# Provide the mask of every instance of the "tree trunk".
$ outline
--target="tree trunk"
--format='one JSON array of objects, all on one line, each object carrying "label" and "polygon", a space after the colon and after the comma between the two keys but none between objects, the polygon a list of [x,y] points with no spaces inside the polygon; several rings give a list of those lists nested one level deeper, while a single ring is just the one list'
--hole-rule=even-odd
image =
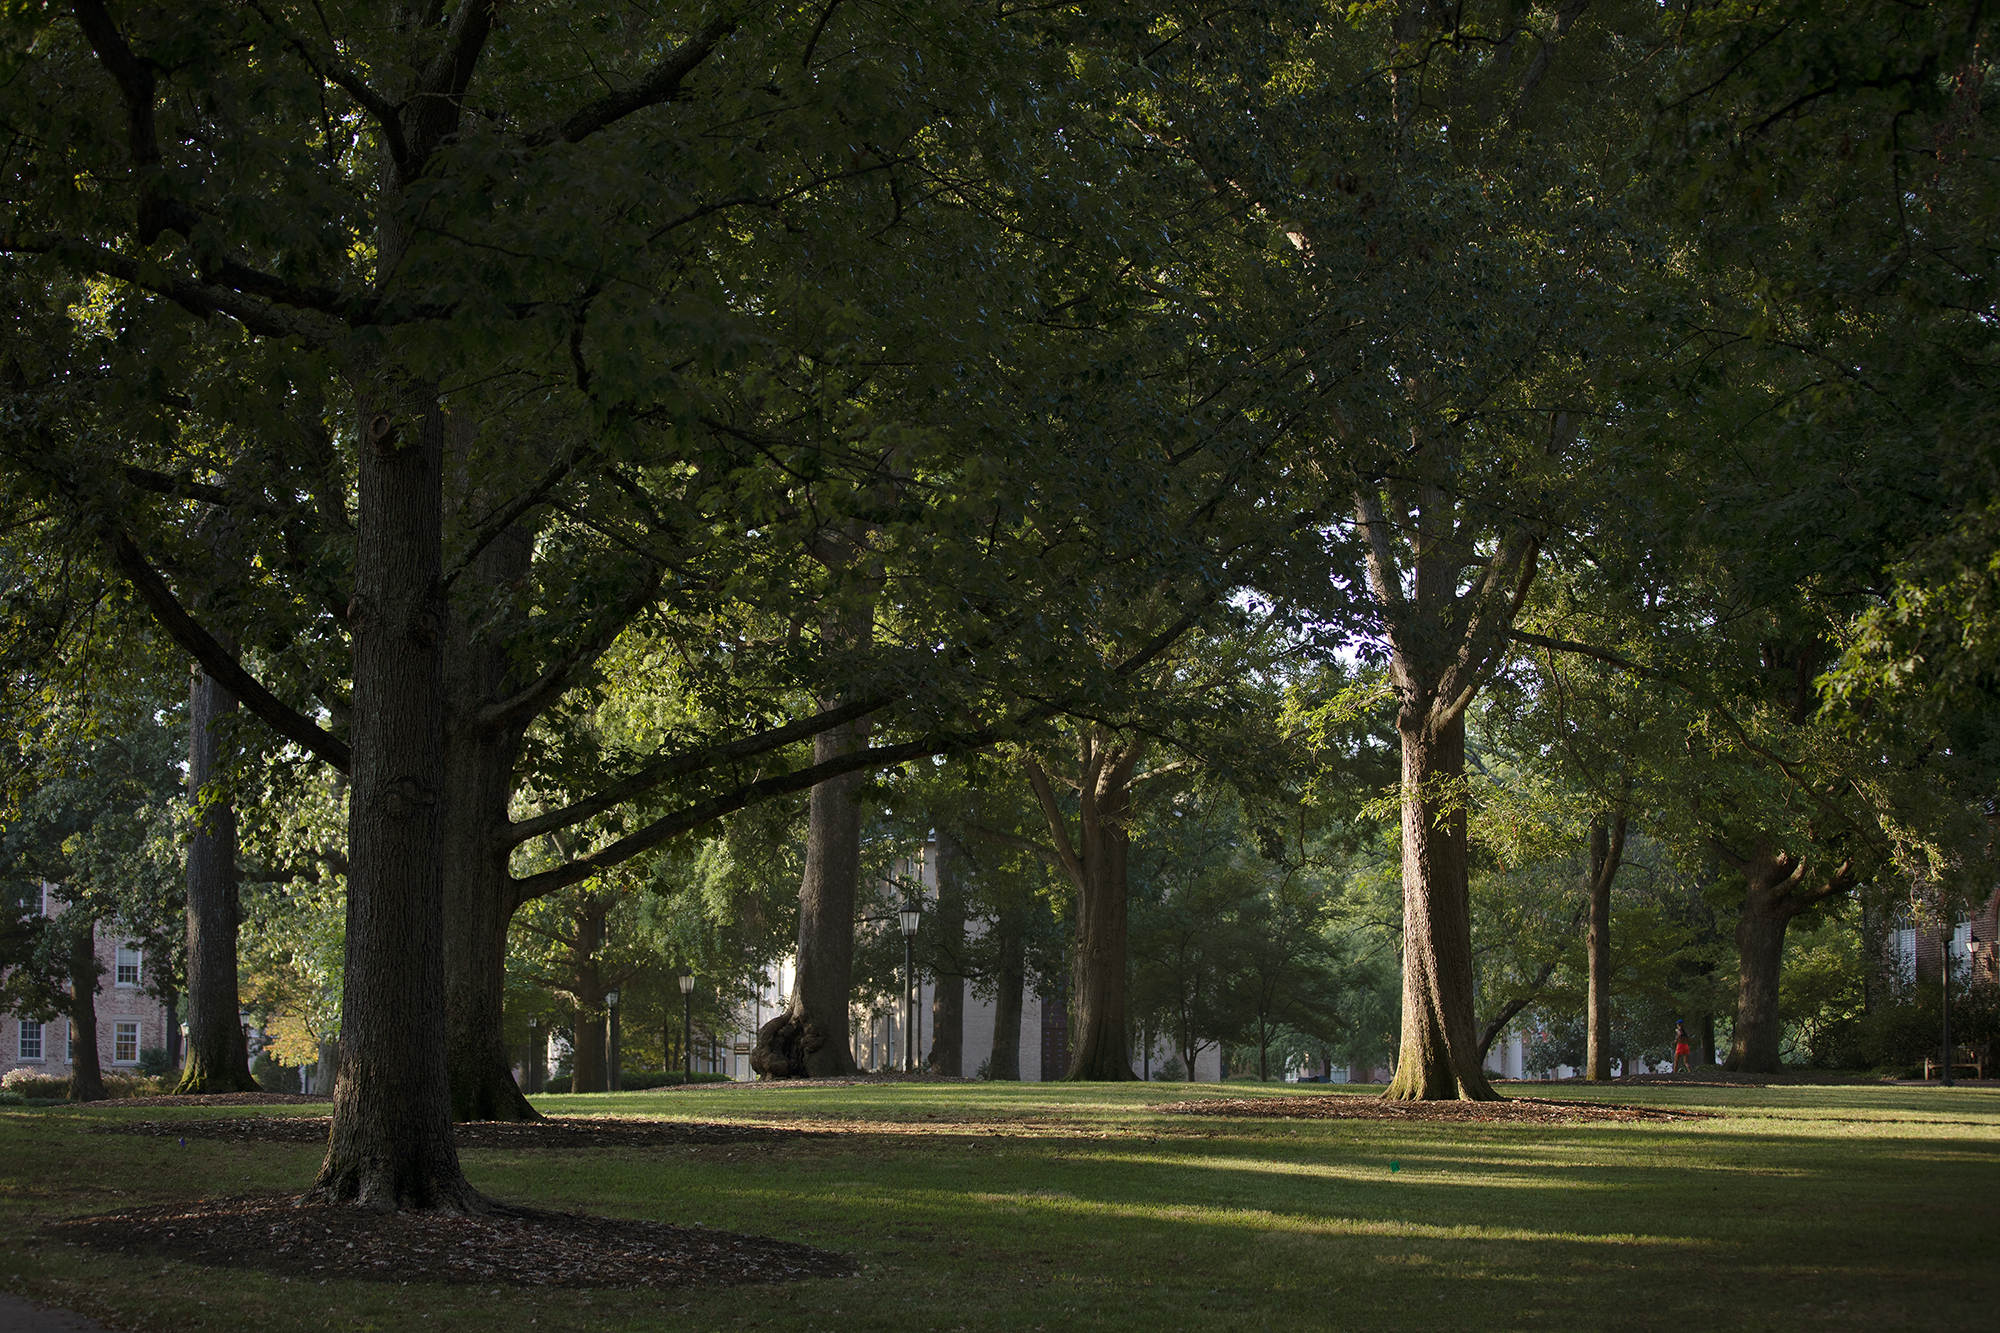
[{"label": "tree trunk", "polygon": [[607,902],[593,895],[582,898],[576,921],[575,943],[571,946],[568,985],[574,1003],[571,1044],[571,1093],[594,1093],[608,1090],[605,1056],[605,1012],[600,1003],[605,990],[601,955],[606,939]]},{"label": "tree trunk", "polygon": [[1784,938],[1790,915],[1761,904],[1754,890],[1736,926],[1735,939],[1739,955],[1739,989],[1731,1052],[1726,1067],[1741,1072],[1776,1073],[1781,1069],[1780,1053],[1782,1029],[1778,1003]]},{"label": "tree trunk", "polygon": [[1023,764],[1054,841],[1054,856],[1077,892],[1072,969],[1076,1008],[1071,1030],[1071,1062],[1066,1078],[1073,1081],[1136,1081],[1130,1058],[1130,1026],[1126,1011],[1128,920],[1128,866],[1133,776],[1147,743],[1143,738],[1121,741],[1086,727],[1078,736],[1078,833],[1074,839],[1047,772],[1030,756]]},{"label": "tree trunk", "polygon": [[[866,774],[857,772],[818,784],[811,790],[806,864],[801,886],[795,985],[788,1009],[762,1026],[752,1060],[752,1070],[766,1078],[835,1077],[856,1072],[850,1042],[848,1010],[852,984],[854,921],[860,869],[860,812],[858,799]],[[826,762],[865,746],[869,723],[861,720],[821,733],[814,741],[814,762]]]},{"label": "tree trunk", "polygon": [[208,785],[223,772],[224,722],[237,705],[234,696],[196,667],[190,689],[190,741],[187,791],[200,816],[187,852],[187,1060],[174,1092],[178,1094],[231,1093],[258,1090],[249,1070],[247,1043],[239,1017],[238,956],[239,908],[236,860],[237,822],[233,806]]},{"label": "tree trunk", "polygon": [[1699,1058],[1702,1064],[1711,1066],[1716,1064],[1715,1018],[1713,1014],[1703,1014],[1699,1021]]},{"label": "tree trunk", "polygon": [[1591,839],[1587,943],[1589,972],[1588,991],[1586,1079],[1600,1081],[1610,1079],[1611,1005],[1610,892],[1621,862],[1628,818],[1623,812],[1613,815],[1601,812],[1592,822]]},{"label": "tree trunk", "polygon": [[1404,1100],[1499,1100],[1483,1074],[1474,1023],[1466,822],[1463,800],[1464,728],[1462,711],[1433,731],[1427,709],[1406,703],[1399,718],[1403,760],[1402,822],[1404,906],[1402,1022],[1397,1072],[1384,1096]]},{"label": "tree trunk", "polygon": [[960,879],[965,853],[951,833],[940,827],[937,838],[936,860],[938,887],[933,916],[937,963],[934,970],[933,1043],[928,1062],[931,1072],[948,1077],[963,1077],[963,1024],[966,980],[962,970],[965,941],[965,893]]},{"label": "tree trunk", "polygon": [[79,1102],[104,1100],[108,1095],[103,1083],[98,1049],[95,998],[99,983],[99,973],[94,944],[94,922],[86,922],[71,934],[68,961],[70,991],[71,1079],[67,1095],[69,1100]]},{"label": "tree trunk", "polygon": [[995,922],[996,948],[993,1040],[988,1063],[988,1079],[998,1081],[1017,1081],[1021,1080],[1020,1047],[1026,977],[1025,954],[1025,935],[1020,910],[1000,913]]},{"label": "tree trunk", "polygon": [[356,575],[350,618],[353,646],[352,780],[349,799],[349,871],[342,1027],[343,1075],[336,1086],[327,1154],[308,1199],[390,1209],[483,1210],[483,1202],[463,1177],[453,1137],[445,1033],[442,853],[439,818],[445,772],[441,510],[444,421],[433,392],[407,387],[402,397],[416,409],[400,415],[396,407],[364,408],[357,452],[359,487]]},{"label": "tree trunk", "polygon": [[1851,861],[1840,864],[1820,887],[1805,888],[1806,863],[1788,853],[1776,851],[1768,839],[1759,836],[1748,854],[1739,854],[1715,837],[1709,843],[1723,861],[1746,876],[1746,895],[1735,933],[1739,957],[1739,988],[1731,1051],[1724,1067],[1738,1072],[1777,1073],[1781,1067],[1782,1024],[1779,1011],[1779,988],[1784,938],[1790,921],[1800,913],[1851,888],[1856,883]]},{"label": "tree trunk", "polygon": [[1116,799],[1107,802],[1095,838],[1086,830],[1085,874],[1080,889],[1075,934],[1076,1021],[1072,1033],[1072,1055],[1069,1081],[1133,1081],[1125,1000],[1127,959],[1129,833],[1124,820],[1130,808],[1129,789],[1119,788]]},{"label": "tree trunk", "polygon": [[[511,591],[527,580],[532,566],[533,534],[518,524],[496,537],[462,574],[448,616],[443,665],[447,720],[444,790],[439,822],[444,854],[446,1019],[448,1073],[454,1121],[524,1121],[540,1119],[515,1082],[506,1049],[504,1007],[507,935],[517,901],[506,840],[525,721],[484,728],[473,724],[476,714],[524,685],[521,668],[509,651],[509,634],[520,627],[512,616],[494,614],[494,605],[511,605]],[[449,443],[453,506],[483,511],[499,504],[468,464],[472,433],[464,422],[452,422]]]}]

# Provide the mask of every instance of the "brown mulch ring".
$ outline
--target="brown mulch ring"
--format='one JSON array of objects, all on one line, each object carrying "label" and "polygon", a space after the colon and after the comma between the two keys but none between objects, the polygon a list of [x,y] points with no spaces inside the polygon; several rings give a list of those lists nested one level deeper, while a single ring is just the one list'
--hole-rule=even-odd
[{"label": "brown mulch ring", "polygon": [[497,1205],[486,1217],[379,1211],[352,1206],[297,1204],[288,1196],[252,1196],[136,1209],[55,1223],[50,1229],[58,1239],[99,1250],[275,1273],[288,1279],[434,1283],[555,1288],[666,1288],[737,1285],[853,1275],[857,1264],[848,1256],[806,1245],[689,1226]]},{"label": "brown mulch ring", "polygon": [[1598,1121],[1666,1121],[1713,1118],[1714,1113],[1616,1104],[1530,1098],[1518,1098],[1494,1102],[1450,1101],[1390,1101],[1378,1097],[1347,1094],[1309,1094],[1283,1097],[1195,1100],[1157,1105],[1151,1110],[1173,1114],[1306,1119],[1353,1119],[1452,1122],[1564,1123]]},{"label": "brown mulch ring", "polygon": [[87,1104],[93,1108],[137,1108],[162,1107],[330,1105],[331,1096],[308,1096],[260,1092],[240,1092],[223,1094],[169,1095],[111,1099]]},{"label": "brown mulch ring", "polygon": [[[674,1147],[695,1145],[786,1142],[816,1136],[816,1131],[745,1124],[565,1117],[533,1122],[479,1122],[454,1125],[455,1141],[460,1148],[556,1149]],[[330,1117],[250,1116],[184,1120],[131,1122],[93,1126],[95,1132],[206,1141],[325,1144],[330,1127]]]}]

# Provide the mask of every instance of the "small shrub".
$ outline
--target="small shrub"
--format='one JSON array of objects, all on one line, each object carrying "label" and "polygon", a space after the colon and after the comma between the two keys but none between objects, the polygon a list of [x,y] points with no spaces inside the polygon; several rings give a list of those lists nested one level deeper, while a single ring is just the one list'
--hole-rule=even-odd
[{"label": "small shrub", "polygon": [[1185,1081],[1185,1067],[1177,1056],[1169,1059],[1153,1072],[1154,1081],[1173,1082]]},{"label": "small shrub", "polygon": [[18,1067],[0,1079],[0,1089],[23,1098],[44,1099],[60,1099],[66,1097],[70,1081],[67,1076],[53,1076],[29,1067]]},{"label": "small shrub", "polygon": [[141,1050],[139,1060],[139,1068],[144,1074],[156,1078],[166,1075],[172,1071],[172,1060],[165,1047],[149,1047]]},{"label": "small shrub", "polygon": [[991,1073],[991,1062],[990,1057],[981,1062],[975,1071],[974,1078],[980,1081],[989,1081]]}]

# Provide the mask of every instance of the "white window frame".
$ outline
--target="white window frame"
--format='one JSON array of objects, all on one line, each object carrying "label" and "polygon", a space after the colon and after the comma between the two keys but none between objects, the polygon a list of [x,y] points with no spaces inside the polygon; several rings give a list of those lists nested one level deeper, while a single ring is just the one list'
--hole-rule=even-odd
[{"label": "white window frame", "polygon": [[[114,958],[114,987],[125,989],[137,989],[141,984],[143,965],[143,953],[135,944],[117,946]],[[126,980],[126,974],[129,967],[132,979]]]},{"label": "white window frame", "polygon": [[[116,1020],[113,1025],[113,1065],[138,1065],[140,1046],[140,1023],[136,1020]],[[120,1047],[129,1034],[131,1054],[127,1056],[119,1054]]]},{"label": "white window frame", "polygon": [[[17,1030],[17,1060],[21,1063],[44,1063],[46,1059],[47,1035],[46,1024],[19,1019]],[[31,1030],[34,1051],[32,1055],[27,1053]]]}]

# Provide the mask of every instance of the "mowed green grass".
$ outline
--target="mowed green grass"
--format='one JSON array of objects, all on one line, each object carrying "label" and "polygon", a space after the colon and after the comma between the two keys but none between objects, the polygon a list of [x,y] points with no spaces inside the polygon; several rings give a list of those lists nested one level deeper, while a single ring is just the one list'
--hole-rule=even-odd
[{"label": "mowed green grass", "polygon": [[[546,1112],[794,1124],[842,1132],[788,1144],[615,1151],[466,1151],[465,1167],[477,1187],[507,1201],[683,1222],[808,1242],[854,1254],[863,1269],[854,1279],[660,1293],[309,1283],[89,1251],[50,1240],[43,1228],[57,1218],[209,1194],[303,1189],[319,1159],[312,1147],[247,1147],[90,1133],[104,1121],[217,1113],[54,1108],[0,1111],[0,1286],[17,1295],[76,1308],[126,1328],[374,1330],[871,1329],[1599,1329],[1990,1328],[2000,1307],[2000,1090],[1873,1086],[1746,1089],[1559,1089],[1556,1095],[1708,1109],[1718,1118],[1670,1123],[1537,1125],[1258,1120],[1160,1115],[1157,1104],[1222,1088],[978,1084],[733,1087],[539,1099]],[[1237,1084],[1227,1094],[1359,1095]]]}]

